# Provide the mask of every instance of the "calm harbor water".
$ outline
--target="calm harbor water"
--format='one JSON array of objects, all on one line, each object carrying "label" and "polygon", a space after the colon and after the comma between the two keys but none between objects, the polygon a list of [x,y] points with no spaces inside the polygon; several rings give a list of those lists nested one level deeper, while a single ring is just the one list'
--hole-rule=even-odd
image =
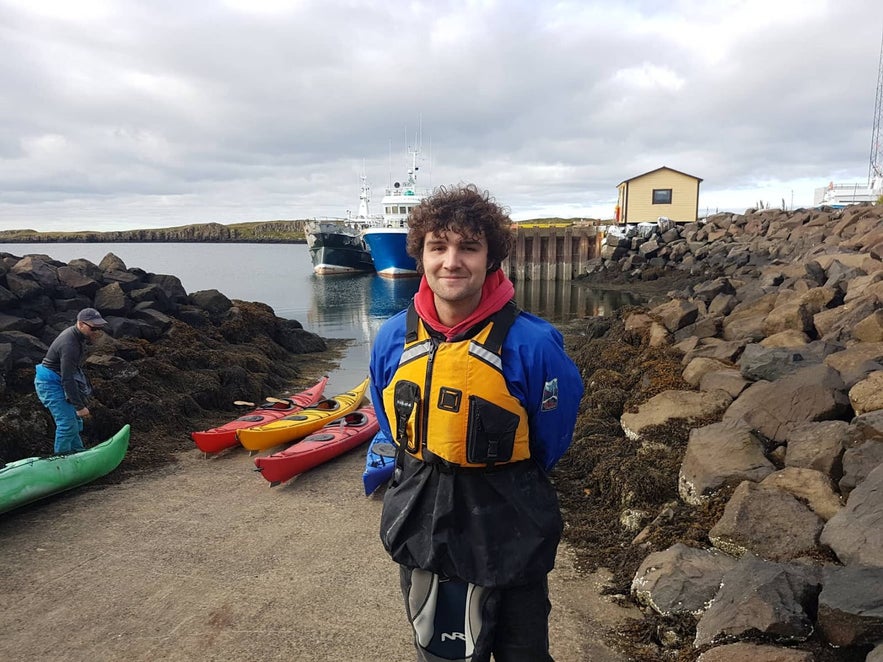
[{"label": "calm harbor water", "polygon": [[[129,268],[136,267],[148,272],[177,275],[188,293],[208,289],[216,289],[232,299],[263,302],[271,306],[278,316],[299,321],[306,329],[326,338],[343,338],[352,340],[338,370],[330,375],[328,390],[332,394],[346,390],[366,376],[371,344],[378,328],[387,318],[407,306],[416,291],[418,279],[387,280],[373,274],[353,276],[314,276],[306,244],[82,243],[36,243],[32,244],[0,244],[0,251],[19,256],[36,253],[64,262],[83,257],[97,264],[108,252],[117,255]],[[520,281],[515,283],[517,300],[524,309],[554,322],[591,315],[604,315],[636,301],[626,293],[597,291],[573,282]]]}]

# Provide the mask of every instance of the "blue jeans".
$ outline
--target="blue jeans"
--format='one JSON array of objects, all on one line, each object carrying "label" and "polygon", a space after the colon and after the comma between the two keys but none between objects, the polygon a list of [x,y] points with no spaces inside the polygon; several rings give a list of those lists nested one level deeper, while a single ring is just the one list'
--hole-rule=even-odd
[{"label": "blue jeans", "polygon": [[56,429],[54,445],[54,452],[58,454],[78,451],[84,449],[80,434],[83,429],[83,420],[76,415],[76,408],[66,400],[59,374],[38,363],[34,383],[37,396],[54,418]]}]

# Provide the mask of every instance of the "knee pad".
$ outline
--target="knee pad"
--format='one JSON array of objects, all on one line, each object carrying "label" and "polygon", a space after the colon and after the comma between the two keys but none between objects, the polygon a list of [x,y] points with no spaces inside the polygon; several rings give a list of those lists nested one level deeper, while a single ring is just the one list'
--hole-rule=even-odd
[{"label": "knee pad", "polygon": [[414,630],[416,646],[421,650],[424,659],[430,662],[437,660],[467,662],[471,659],[484,624],[483,611],[488,589],[457,579],[440,578],[437,574],[415,568],[411,572],[407,598],[408,616]]}]

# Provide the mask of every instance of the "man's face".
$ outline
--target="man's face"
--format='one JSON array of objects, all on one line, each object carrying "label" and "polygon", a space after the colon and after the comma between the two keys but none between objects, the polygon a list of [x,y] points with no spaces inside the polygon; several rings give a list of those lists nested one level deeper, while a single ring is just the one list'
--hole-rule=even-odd
[{"label": "man's face", "polygon": [[82,321],[78,321],[77,324],[80,331],[86,338],[88,342],[94,342],[102,333],[104,329],[103,326],[93,325]]},{"label": "man's face", "polygon": [[478,305],[481,299],[482,288],[486,278],[488,265],[488,246],[484,236],[474,237],[467,237],[453,231],[427,234],[424,241],[422,259],[425,276],[438,304],[439,300],[445,304],[456,308],[461,312],[471,313]]}]

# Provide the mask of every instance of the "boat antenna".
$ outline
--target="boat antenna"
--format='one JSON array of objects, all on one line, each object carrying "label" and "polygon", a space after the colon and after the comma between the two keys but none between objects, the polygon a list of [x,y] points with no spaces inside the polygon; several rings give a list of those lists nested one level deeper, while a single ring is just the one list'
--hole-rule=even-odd
[{"label": "boat antenna", "polygon": [[869,168],[868,181],[869,188],[874,188],[875,183],[883,184],[883,165],[880,161],[880,142],[881,114],[883,114],[883,36],[881,36],[881,41],[880,56],[878,68],[878,74],[872,131]]},{"label": "boat antenna", "polygon": [[367,176],[364,169],[364,161],[363,163],[363,171],[360,177],[361,186],[360,187],[360,203],[359,207],[358,218],[362,219],[366,219],[369,217],[370,187],[367,181]]},{"label": "boat antenna", "polygon": [[415,139],[413,148],[408,150],[412,157],[412,164],[410,172],[410,184],[416,191],[417,183],[417,173],[419,169],[418,158],[422,149],[422,116],[418,116],[418,120],[417,127],[415,131]]}]

